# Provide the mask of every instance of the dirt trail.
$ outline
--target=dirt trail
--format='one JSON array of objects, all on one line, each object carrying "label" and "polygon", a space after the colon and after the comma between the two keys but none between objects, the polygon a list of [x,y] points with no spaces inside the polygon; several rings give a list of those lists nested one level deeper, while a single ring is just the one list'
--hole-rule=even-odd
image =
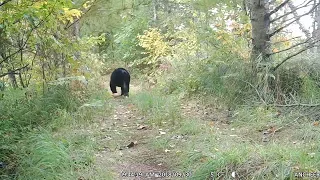
[{"label": "dirt trail", "polygon": [[[112,171],[113,177],[112,179],[116,179],[120,180],[125,179],[160,179],[158,173],[168,171],[166,164],[163,157],[163,153],[156,152],[148,146],[148,142],[158,135],[159,132],[145,125],[146,117],[138,116],[136,110],[130,102],[131,101],[120,97],[113,99],[114,107],[114,111],[110,117],[104,117],[100,122],[100,129],[103,135],[99,143],[102,148],[96,155],[96,165],[100,168],[105,168],[105,171]],[[137,87],[132,86],[132,89],[139,89]],[[130,148],[126,147],[130,145]],[[165,179],[167,178],[160,178]]]},{"label": "dirt trail", "polygon": [[[159,176],[160,173],[167,172],[172,172],[172,165],[169,163],[168,154],[154,150],[151,144],[154,139],[159,135],[159,129],[152,129],[152,127],[146,125],[148,120],[146,117],[140,116],[137,110],[131,102],[130,98],[128,99],[120,97],[112,99],[114,109],[110,116],[98,119],[102,137],[98,144],[102,149],[96,153],[96,166],[106,172],[112,172],[113,176],[109,179],[123,180],[130,179],[183,179],[185,178],[179,178],[168,177],[163,174]],[[204,124],[214,121],[216,127],[222,131],[227,129],[228,115],[225,111],[218,112],[218,110],[211,107],[205,107],[199,106],[197,101],[189,101],[185,104],[181,104],[183,117],[194,117]],[[139,92],[141,87],[138,84],[137,86],[131,85],[131,92]],[[129,148],[126,146],[133,146]]]}]

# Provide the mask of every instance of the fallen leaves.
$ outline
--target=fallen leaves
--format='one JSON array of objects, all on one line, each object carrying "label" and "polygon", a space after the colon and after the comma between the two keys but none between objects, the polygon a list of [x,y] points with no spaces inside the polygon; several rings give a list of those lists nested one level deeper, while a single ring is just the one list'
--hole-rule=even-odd
[{"label": "fallen leaves", "polygon": [[137,130],[146,130],[147,128],[147,126],[143,125],[139,125],[137,128]]},{"label": "fallen leaves", "polygon": [[118,149],[121,150],[131,148],[137,145],[138,142],[136,141],[132,142],[130,142],[127,146],[123,146]]},{"label": "fallen leaves", "polygon": [[160,136],[161,135],[165,135],[167,133],[165,132],[161,129],[159,129]]},{"label": "fallen leaves", "polygon": [[136,143],[132,142],[128,145],[127,144],[127,148],[132,148],[135,144]]}]

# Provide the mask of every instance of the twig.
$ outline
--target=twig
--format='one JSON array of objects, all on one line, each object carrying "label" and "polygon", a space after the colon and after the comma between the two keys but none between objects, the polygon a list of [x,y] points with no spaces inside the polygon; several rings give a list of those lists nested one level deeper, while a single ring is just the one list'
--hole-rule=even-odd
[{"label": "twig", "polygon": [[0,5],[0,7],[11,1],[13,0],[5,0],[7,1],[3,1]]},{"label": "twig", "polygon": [[23,69],[28,67],[30,65],[28,64],[24,66],[17,69],[11,71],[3,74],[1,75],[0,76],[1,77],[3,77],[7,75],[15,72]]},{"label": "twig", "polygon": [[291,0],[287,0],[285,1],[281,4],[278,6],[273,10],[266,15],[270,17],[272,14],[273,14],[277,12],[289,2]]},{"label": "twig", "polygon": [[0,61],[0,65],[1,64],[10,58],[18,53],[23,50],[26,45],[28,41],[31,36],[32,32],[36,29],[43,23],[44,23],[47,18],[53,13],[53,9],[45,18],[40,21],[37,25],[32,28],[28,34],[26,39],[22,46],[21,47],[20,46],[18,50],[8,56],[5,57],[5,59],[4,57],[2,61]]},{"label": "twig", "polygon": [[296,44],[290,47],[276,52],[270,53],[268,54],[269,56],[280,53],[286,51],[287,51],[296,47],[310,42],[308,41],[312,39],[313,38],[311,38],[307,39],[307,40]]},{"label": "twig", "polygon": [[282,62],[278,64],[274,69],[273,67],[273,71],[275,71],[284,63],[288,60],[297,55],[315,46],[313,45],[317,42],[319,42],[319,40],[316,41],[312,43],[314,44],[311,44],[307,46],[299,51],[289,56],[283,60],[282,61]]},{"label": "twig", "polygon": [[283,29],[287,27],[300,19],[300,18],[309,14],[313,11],[318,7],[320,3],[318,3],[312,7],[309,11],[297,17],[291,19],[295,19],[294,20],[290,22],[275,30],[271,33],[270,32],[269,37],[271,37],[275,35],[275,34],[279,32]]},{"label": "twig", "polygon": [[279,20],[280,19],[291,14],[300,9],[309,6],[307,5],[315,0],[309,0],[311,1],[307,2],[308,3],[302,6],[298,5],[298,7],[292,11],[291,11],[276,18],[270,21],[270,23],[272,23]]}]

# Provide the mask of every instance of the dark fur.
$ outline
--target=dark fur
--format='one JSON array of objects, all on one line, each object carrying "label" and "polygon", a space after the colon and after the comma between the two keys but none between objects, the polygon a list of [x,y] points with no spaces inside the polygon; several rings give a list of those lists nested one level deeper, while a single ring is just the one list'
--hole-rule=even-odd
[{"label": "dark fur", "polygon": [[122,68],[117,68],[112,72],[110,80],[110,88],[112,92],[113,93],[117,93],[116,86],[121,87],[121,96],[129,96],[129,92],[130,76],[129,72],[126,69]]}]

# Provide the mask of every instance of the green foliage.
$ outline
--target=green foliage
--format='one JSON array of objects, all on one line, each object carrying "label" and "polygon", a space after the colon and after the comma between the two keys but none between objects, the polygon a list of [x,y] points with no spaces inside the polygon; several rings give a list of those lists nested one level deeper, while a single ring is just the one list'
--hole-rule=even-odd
[{"label": "green foliage", "polygon": [[23,150],[23,156],[21,157],[22,161],[18,170],[19,174],[18,179],[53,179],[73,179],[77,177],[74,171],[75,167],[73,160],[68,153],[68,148],[69,144],[65,141],[57,141],[51,136],[49,132],[41,131],[32,134],[28,134],[27,141]]},{"label": "green foliage", "polygon": [[127,63],[130,63],[137,59],[144,57],[144,55],[142,55],[143,50],[142,48],[138,46],[139,42],[137,38],[138,35],[143,33],[142,32],[146,29],[147,29],[147,18],[144,16],[139,16],[143,11],[138,14],[137,14],[139,18],[131,19],[127,21],[124,21],[121,28],[115,33],[114,37],[113,58],[117,60],[121,60]]},{"label": "green foliage", "polygon": [[133,97],[133,102],[144,115],[148,115],[148,119],[150,119],[150,123],[156,123],[157,125],[161,125],[165,123],[170,123],[174,124],[178,123],[181,117],[180,118],[180,114],[179,105],[177,99],[173,97],[165,97],[159,94],[154,93],[150,92],[142,92],[144,93],[140,93]]},{"label": "green foliage", "polygon": [[[86,37],[87,44],[82,43],[78,43],[78,39],[75,28],[72,24],[83,15],[83,11],[92,6],[92,0],[79,3],[85,3],[78,9],[74,8],[73,2],[69,0],[65,1],[53,0],[55,1],[17,1],[19,2],[10,1],[1,7],[0,13],[1,27],[0,33],[1,37],[0,49],[3,53],[0,60],[1,64],[1,74],[13,70],[28,66],[20,71],[19,80],[17,84],[13,84],[13,86],[27,87],[31,84],[41,84],[58,78],[70,74],[78,75],[77,72],[83,63],[74,55],[79,53],[80,51],[85,52],[92,43],[91,41],[99,41],[100,37],[90,39]],[[10,81],[6,76],[4,81]]]},{"label": "green foliage", "polygon": [[316,101],[320,100],[320,94],[319,85],[315,79],[314,81],[311,77],[307,76],[303,78],[303,82],[301,86],[302,96],[304,99],[312,101]]},{"label": "green foliage", "polygon": [[181,124],[181,128],[180,126],[179,132],[184,135],[196,135],[200,134],[203,130],[201,126],[202,126],[198,121],[190,119],[186,119],[188,120],[184,120]]},{"label": "green foliage", "polygon": [[275,90],[275,95],[279,97],[281,96],[284,97],[289,97],[293,95],[297,95],[302,93],[301,92],[303,84],[303,80],[300,75],[300,73],[298,69],[288,68],[280,68],[282,69],[278,69],[276,73],[277,73],[275,79],[274,77],[275,82],[272,84],[270,85],[274,87],[270,87]]},{"label": "green foliage", "polygon": [[[166,42],[164,42],[164,38],[159,31],[159,30],[153,28],[146,31],[145,31],[143,35],[139,35],[138,37],[139,41],[139,45],[144,48],[147,52],[144,52],[149,55],[152,60],[155,59],[160,58],[158,57],[167,55],[168,51],[168,46]],[[153,62],[149,62],[146,64],[148,64]]]},{"label": "green foliage", "polygon": [[196,169],[193,175],[194,180],[195,179],[206,179],[210,177],[212,178],[223,177],[226,179],[230,179],[232,176],[232,172],[236,170],[235,167],[238,166],[244,162],[248,157],[249,153],[249,149],[250,148],[245,145],[240,145],[236,148],[229,149],[227,150],[222,152],[218,152],[215,156],[214,160],[209,160],[209,162],[205,163]]},{"label": "green foliage", "polygon": [[253,88],[249,85],[251,77],[247,70],[247,64],[243,62],[238,57],[229,55],[230,56],[222,56],[198,62],[191,65],[185,65],[181,66],[179,61],[179,67],[175,65],[176,73],[177,75],[166,80],[167,84],[162,87],[169,93],[176,92],[181,93],[185,96],[195,95],[200,93],[206,96],[213,95],[219,99],[219,103],[223,103],[229,106],[232,106],[240,104],[250,100],[254,100],[256,95]]},{"label": "green foliage", "polygon": [[4,97],[0,102],[0,112],[1,110],[0,119],[0,133],[1,137],[0,148],[2,153],[0,158],[6,163],[9,164],[7,171],[12,173],[19,162],[19,157],[17,157],[19,150],[19,144],[22,137],[31,130],[40,126],[44,126],[48,124],[58,117],[60,109],[64,109],[68,111],[74,111],[79,104],[65,87],[61,86],[54,86],[42,96],[36,95],[30,99],[25,95],[26,91],[17,89],[15,90],[8,90],[4,92]]}]

